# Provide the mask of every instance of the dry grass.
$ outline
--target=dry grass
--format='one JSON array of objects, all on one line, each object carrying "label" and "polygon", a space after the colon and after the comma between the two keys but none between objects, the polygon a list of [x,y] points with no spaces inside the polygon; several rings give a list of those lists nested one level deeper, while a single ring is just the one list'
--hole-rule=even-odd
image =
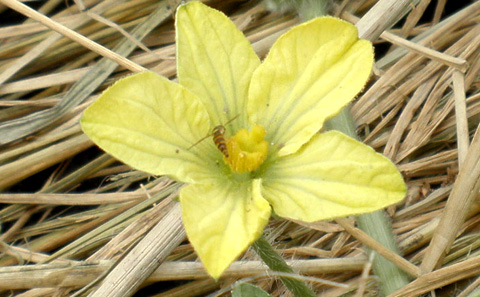
[{"label": "dry grass", "polygon": [[[109,273],[113,267],[130,271],[146,269],[157,261],[165,261],[146,281],[156,296],[203,296],[230,286],[237,280],[252,277],[254,282],[276,296],[284,294],[284,287],[273,277],[267,275],[253,252],[247,251],[241,261],[234,263],[218,284],[207,277],[185,237],[174,198],[180,186],[164,178],[155,178],[130,169],[98,150],[80,130],[78,120],[84,110],[106,86],[128,73],[148,68],[170,78],[175,78],[175,59],[173,13],[178,1],[131,0],[126,2],[89,0],[65,8],[63,1],[49,0],[36,10],[49,16],[41,21],[62,34],[59,34],[29,19],[23,23],[0,28],[0,180],[1,225],[0,289],[3,295],[34,296],[83,296],[96,289],[97,296],[104,296],[96,286],[102,278],[121,279],[122,274]],[[376,279],[368,276],[371,261],[364,251],[364,243],[389,258],[412,277],[411,284],[390,296],[415,296],[435,291],[434,296],[466,296],[477,287],[480,268],[480,206],[478,202],[480,182],[480,133],[475,133],[480,123],[480,2],[473,2],[455,14],[444,11],[446,1],[431,2],[422,0],[407,16],[404,22],[374,41],[378,45],[388,45],[378,57],[374,78],[352,107],[352,113],[358,124],[358,132],[365,141],[397,163],[409,186],[408,196],[403,203],[389,209],[402,257],[392,254],[352,225],[353,219],[307,224],[273,219],[267,230],[269,238],[298,271],[307,275],[347,284],[349,288],[333,287],[314,281],[317,292],[327,296],[361,295],[374,296]],[[259,55],[264,56],[273,42],[283,31],[299,22],[293,14],[270,13],[255,1],[244,3],[231,0],[208,2],[213,6],[227,13],[245,33]],[[345,1],[335,13],[354,22],[369,10],[375,1]],[[119,260],[138,243],[156,257],[145,260],[141,254],[124,261]],[[425,9],[433,6],[433,16],[426,16]],[[18,5],[18,1],[2,0],[4,4]],[[25,10],[26,15],[37,18],[36,14]],[[0,3],[0,12],[10,9]],[[141,39],[143,50],[136,47]],[[140,282],[142,272],[135,272]]]}]

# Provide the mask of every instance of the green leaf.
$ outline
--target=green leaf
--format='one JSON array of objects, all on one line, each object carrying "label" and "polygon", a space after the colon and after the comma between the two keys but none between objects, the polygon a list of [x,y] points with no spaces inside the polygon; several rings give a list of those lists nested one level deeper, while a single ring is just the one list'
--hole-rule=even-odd
[{"label": "green leaf", "polygon": [[369,41],[358,39],[357,31],[354,25],[332,17],[321,17],[295,27],[278,39],[271,49],[266,59],[253,75],[249,93],[249,101],[247,107],[250,118],[250,124],[262,124],[266,129],[269,142],[278,145],[280,156],[294,153],[317,132],[321,129],[325,120],[334,116],[353,99],[356,94],[363,88],[370,74],[373,63],[373,48]]},{"label": "green leaf", "polygon": [[221,12],[211,8],[198,1],[194,1],[179,7],[176,17],[178,76],[180,83],[199,96],[206,107],[214,126],[223,124],[238,115],[241,116],[231,123],[235,131],[241,127],[245,127],[245,104],[252,73],[258,66],[260,62],[250,44],[241,31],[239,31],[230,19]]},{"label": "green leaf", "polygon": [[206,182],[218,175],[217,164],[219,156],[210,140],[193,147],[190,146],[209,133],[210,123],[205,109],[198,98],[183,87],[168,80],[152,72],[144,72],[121,79],[108,89],[85,111],[81,121],[82,130],[101,148],[118,159],[134,168],[156,175],[167,175],[179,181],[190,182],[197,180],[202,180]]},{"label": "green leaf", "polygon": [[251,181],[240,183],[226,180],[218,180],[216,184],[190,185],[182,189],[180,193],[180,200],[183,220],[188,237],[195,250],[208,272],[216,280],[232,262],[253,242],[261,235],[270,217],[270,207],[267,201],[261,197],[259,186],[253,186]]},{"label": "green leaf", "polygon": [[314,136],[311,141],[294,154],[280,158],[268,167],[263,177],[262,187],[262,194],[271,204],[276,214],[288,218],[310,222],[375,211],[400,201],[404,198],[406,191],[406,186],[401,175],[391,161],[371,148],[337,131],[331,131]]},{"label": "green leaf", "polygon": [[271,295],[265,292],[265,291],[258,287],[248,283],[243,283],[237,286],[236,286],[232,292],[232,297],[271,297]]}]

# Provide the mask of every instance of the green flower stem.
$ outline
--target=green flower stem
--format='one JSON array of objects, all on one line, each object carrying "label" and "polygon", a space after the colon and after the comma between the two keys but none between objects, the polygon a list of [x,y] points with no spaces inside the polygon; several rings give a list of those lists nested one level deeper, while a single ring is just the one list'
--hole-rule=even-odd
[{"label": "green flower stem", "polygon": [[[391,227],[390,219],[383,210],[371,213],[360,215],[356,217],[359,228],[381,243],[387,248],[399,254]],[[374,259],[373,266],[374,273],[379,277],[380,283],[380,288],[382,295],[388,295],[407,285],[409,282],[407,274],[401,270],[393,263],[381,256],[376,254]],[[355,126],[350,114],[348,107],[343,110],[338,115],[327,122],[325,126],[329,129],[335,129],[355,139],[360,140],[355,131]]]},{"label": "green flower stem", "polygon": [[[283,258],[278,254],[266,239],[262,235],[252,246],[255,251],[262,259],[266,263],[268,267],[274,271],[281,272],[290,273],[294,274],[295,273],[291,267],[287,265]],[[280,277],[282,281],[289,291],[293,293],[297,297],[316,297],[317,295],[303,282],[296,279],[288,278],[284,277]]]},{"label": "green flower stem", "polygon": [[[381,210],[372,213],[360,215],[356,217],[359,228],[381,243],[387,248],[399,254],[392,232],[390,220],[385,211]],[[373,266],[374,273],[380,278],[380,289],[382,294],[386,296],[400,289],[409,283],[408,277],[406,273],[399,269],[396,265],[380,255],[376,254],[374,259]]]}]

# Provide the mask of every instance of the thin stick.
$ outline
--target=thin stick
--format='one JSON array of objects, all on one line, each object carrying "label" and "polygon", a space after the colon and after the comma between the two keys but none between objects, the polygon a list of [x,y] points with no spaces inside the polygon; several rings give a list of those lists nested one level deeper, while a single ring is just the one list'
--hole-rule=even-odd
[{"label": "thin stick", "polygon": [[117,24],[105,18],[100,15],[95,13],[88,10],[87,9],[86,13],[88,16],[97,21],[103,23],[108,26],[117,30],[123,35],[134,43],[140,48],[149,53],[153,55],[155,55],[155,53],[153,52],[146,46],[140,41],[135,38],[129,33]]},{"label": "thin stick", "polygon": [[444,53],[439,52],[419,44],[410,41],[400,37],[387,31],[386,31],[381,34],[381,38],[385,39],[393,44],[403,47],[419,54],[427,57],[433,60],[438,61],[452,67],[464,72],[468,69],[468,65],[466,60],[461,58],[457,58]]},{"label": "thin stick", "polygon": [[450,249],[452,244],[467,216],[469,210],[480,189],[480,125],[479,125],[463,164],[446,205],[443,215],[431,241],[425,253],[425,257],[420,267],[422,272],[426,273],[431,271],[441,264],[445,255]]},{"label": "thin stick", "polygon": [[366,282],[371,271],[375,255],[374,251],[370,251],[369,255],[368,260],[365,264],[360,278],[357,290],[355,297],[360,297],[365,296]]},{"label": "thin stick", "polygon": [[455,114],[457,134],[458,156],[459,162],[459,168],[462,168],[464,160],[465,160],[469,145],[469,140],[468,121],[466,107],[465,84],[465,80],[464,75],[458,70],[453,72],[452,78],[453,82],[453,86],[455,102]]},{"label": "thin stick", "polygon": [[87,193],[77,194],[55,193],[0,193],[0,203],[19,204],[36,204],[59,205],[96,205],[116,203],[127,202],[137,200],[145,199],[145,194],[140,192],[122,192],[118,193]]},{"label": "thin stick", "polygon": [[401,269],[410,275],[416,277],[420,276],[420,272],[419,268],[394,252],[386,248],[380,243],[361,230],[352,226],[346,219],[342,218],[338,218],[334,220],[345,229],[349,233],[354,237],[373,250],[374,250],[384,257],[392,262],[396,265]]},{"label": "thin stick", "polygon": [[67,37],[102,56],[110,59],[133,72],[145,71],[145,68],[98,44],[99,43],[94,42],[82,35],[43,15],[23,4],[15,0],[0,0],[0,2],[14,10],[31,18],[41,23],[55,31]]},{"label": "thin stick", "polygon": [[390,297],[400,297],[419,296],[432,290],[446,286],[460,280],[477,275],[480,268],[480,255],[467,260],[442,268],[430,273],[421,276],[403,288],[387,296]]},{"label": "thin stick", "polygon": [[[17,59],[4,71],[0,75],[0,85],[12,77],[19,71],[27,65],[37,58],[49,48],[49,47],[62,38],[62,35],[54,33],[50,35],[50,36],[38,44],[36,45],[25,54],[21,57]],[[88,19],[81,16],[77,17],[68,16],[68,21],[75,21],[70,24],[70,28],[73,30],[81,26],[86,23]],[[107,1],[99,4],[92,9],[92,13],[100,13],[102,12],[114,4]],[[42,27],[37,24],[34,25],[37,27]]]},{"label": "thin stick", "polygon": [[[27,289],[39,287],[53,287],[64,286],[81,287],[92,281],[111,267],[114,261],[110,260],[94,261],[87,263],[83,261],[75,262],[70,260],[66,261],[55,259],[50,264],[21,265],[0,267],[0,289],[4,290],[17,289]],[[344,258],[322,259],[301,260],[303,259],[287,260],[287,264],[300,274],[319,275],[330,273],[344,273],[361,272],[366,262],[366,257],[346,257]],[[202,263],[198,261],[177,261],[165,261],[146,281],[150,283],[164,281],[205,279],[209,277],[204,268]],[[220,279],[243,278],[258,275],[271,270],[261,261],[236,261],[226,270]]]}]

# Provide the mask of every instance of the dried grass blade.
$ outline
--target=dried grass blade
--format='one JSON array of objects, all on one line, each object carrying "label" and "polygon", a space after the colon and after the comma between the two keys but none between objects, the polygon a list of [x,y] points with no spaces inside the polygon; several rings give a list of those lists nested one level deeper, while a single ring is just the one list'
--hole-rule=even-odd
[{"label": "dried grass blade", "polygon": [[[426,45],[430,44],[441,37],[448,33],[453,31],[464,24],[468,20],[473,16],[477,15],[480,8],[480,2],[475,2],[443,20],[439,23],[427,30],[419,34],[411,40],[417,44]],[[403,48],[396,48],[390,53],[376,62],[377,67],[381,68],[385,68],[402,57],[409,52]]]},{"label": "dried grass blade", "polygon": [[[34,263],[39,263],[44,261],[49,255],[44,253],[39,252],[35,252],[29,249],[16,246],[7,245],[9,246],[2,248],[3,252],[6,254],[16,258],[20,257],[23,261],[28,263],[28,265],[32,265]],[[62,264],[67,264],[80,263],[80,261],[69,260],[65,259],[55,259],[52,263]],[[25,264],[20,261],[18,262],[22,265]]]},{"label": "dried grass blade", "polygon": [[[133,245],[151,229],[158,223],[160,219],[164,217],[167,212],[171,209],[170,204],[178,195],[178,191],[175,190],[159,203],[154,206],[153,208],[129,225],[106,244],[86,260],[89,261],[95,261],[105,259],[111,259],[126,250]],[[177,189],[178,185],[173,188]]]},{"label": "dried grass blade", "polygon": [[[401,31],[401,36],[409,36],[412,30],[419,21],[430,3],[430,0],[421,0],[420,3],[413,8],[412,11],[407,17]],[[384,32],[384,34],[386,33],[388,32]]]},{"label": "dried grass blade", "polygon": [[19,204],[38,204],[61,205],[96,205],[127,202],[146,198],[145,194],[137,192],[121,192],[119,193],[104,193],[98,194],[92,193],[76,194],[54,193],[37,193],[31,194],[27,193],[15,194],[8,194],[0,193],[0,203]]},{"label": "dried grass blade", "polygon": [[414,204],[407,208],[400,210],[395,214],[394,218],[399,221],[404,218],[408,216],[421,215],[424,210],[429,206],[442,200],[448,196],[453,186],[446,186],[438,189],[434,191],[424,199]]},{"label": "dried grass blade", "polygon": [[[62,116],[86,99],[96,88],[101,85],[104,81],[117,67],[117,63],[104,57],[93,68],[71,87],[60,103],[54,107],[48,110],[35,113],[0,125],[0,145],[6,144],[31,134],[41,129]],[[161,2],[156,10],[143,22],[138,25],[130,34],[140,41],[152,30],[171,15],[170,3],[166,2]],[[135,48],[135,44],[128,39],[126,39],[114,48],[115,52],[121,55],[128,56]]]},{"label": "dried grass blade", "polygon": [[384,39],[396,45],[401,46],[407,49],[429,58],[433,60],[438,61],[452,67],[464,72],[467,70],[468,66],[467,61],[461,58],[457,58],[431,49],[422,45],[415,43],[397,36],[393,34],[386,31],[380,36]]},{"label": "dried grass blade", "polygon": [[[25,23],[17,25],[8,26],[0,28],[0,39],[4,39],[14,37],[21,37],[24,35],[31,35],[36,33],[43,32],[49,30],[48,27],[41,26],[40,27],[37,22],[34,23]],[[57,18],[53,17],[51,18],[55,20],[65,26],[72,28],[72,25],[86,18],[86,17],[80,14],[72,15]]]},{"label": "dried grass blade", "polygon": [[[0,85],[1,85],[19,71],[31,62],[38,57],[54,43],[61,39],[62,35],[55,32],[53,32],[50,36],[35,46],[24,55],[18,59],[13,62],[7,69],[0,74]],[[89,19],[83,15],[76,15],[72,16],[65,17],[65,19],[72,23],[67,27],[73,30],[87,23]],[[100,13],[107,9],[114,4],[109,1],[105,1],[92,8],[92,12]],[[16,32],[15,36],[18,36],[18,29],[10,28],[12,32]],[[33,24],[33,28],[40,29],[41,26],[38,26],[38,24]],[[0,87],[0,94],[2,90]],[[9,30],[9,27],[5,28]],[[2,29],[0,27],[0,32]]]},{"label": "dried grass blade", "polygon": [[85,67],[57,73],[54,73],[41,76],[42,77],[29,78],[9,83],[4,84],[0,89],[0,95],[10,94],[12,93],[30,91],[44,88],[54,86],[65,84],[77,81],[87,74],[94,67]]},{"label": "dried grass blade", "polygon": [[33,142],[17,147],[11,149],[4,152],[0,153],[0,163],[5,163],[10,160],[14,158],[20,158],[21,155],[28,153],[63,139],[67,139],[72,136],[81,132],[80,125],[76,125],[61,132],[56,133],[52,135],[45,135]]},{"label": "dried grass blade", "polygon": [[417,110],[427,97],[430,91],[433,87],[439,76],[433,76],[419,87],[414,93],[404,108],[400,116],[397,120],[388,140],[384,150],[384,154],[388,157],[396,161],[398,161],[396,158],[396,154],[400,146],[400,142],[403,135],[406,130],[411,123],[411,121],[413,118],[416,110]]},{"label": "dried grass blade", "polygon": [[[478,293],[480,293],[479,287],[480,289],[480,278],[477,278],[473,283],[469,284],[470,285],[459,294],[455,297],[468,297],[466,296],[472,297],[477,295],[478,297]],[[474,293],[470,295],[469,295],[470,293]]]},{"label": "dried grass blade", "polygon": [[[106,154],[104,154],[66,176],[42,189],[41,193],[52,193],[64,191],[73,188],[92,175],[96,173],[100,170],[114,163],[117,160]],[[85,199],[85,198],[78,202],[82,203]],[[94,197],[92,201],[96,199],[98,197]],[[101,199],[96,201],[101,202]],[[114,204],[116,202],[110,201]],[[104,202],[99,204],[105,204]]]},{"label": "dried grass blade", "polygon": [[455,115],[457,131],[458,160],[459,166],[461,170],[464,161],[465,160],[469,145],[469,137],[468,120],[466,106],[465,83],[465,78],[463,74],[458,71],[454,71],[452,77],[454,94],[455,102]]},{"label": "dried grass blade", "polygon": [[405,272],[412,276],[416,277],[420,276],[420,269],[396,253],[386,248],[380,243],[367,234],[361,230],[352,226],[346,219],[342,218],[337,218],[335,221],[354,237],[373,250],[374,250],[387,259],[396,265]]},{"label": "dried grass blade", "polygon": [[7,164],[0,167],[0,189],[8,187],[21,180],[72,156],[92,146],[93,144],[86,135],[81,134],[63,142],[29,155],[25,157]]},{"label": "dried grass blade", "polygon": [[132,71],[138,72],[146,69],[132,62],[121,55],[102,46],[96,43],[82,35],[68,28],[23,4],[16,0],[1,0],[3,4],[7,5],[12,9],[17,11],[41,23],[64,36],[65,36],[79,43],[90,50],[110,59]]},{"label": "dried grass blade", "polygon": [[[131,223],[133,219],[154,204],[165,199],[165,196],[171,195],[177,188],[174,184],[162,190],[155,194],[151,199],[146,199],[138,202],[132,202],[125,205],[121,205],[112,211],[109,212],[108,215],[103,214],[101,218],[109,216],[100,223],[97,223],[94,228],[87,233],[83,233],[75,238],[73,241],[65,245],[53,253],[52,254],[47,261],[53,260],[63,256],[74,256],[78,251],[102,238],[102,235],[113,230]],[[136,234],[136,237],[130,239],[136,239],[143,234]],[[141,188],[140,193],[146,194]]]},{"label": "dried grass blade", "polygon": [[465,158],[464,165],[460,170],[445,208],[443,215],[430,243],[425,254],[425,257],[420,267],[423,273],[429,272],[436,268],[441,263],[444,256],[449,250],[463,223],[474,200],[477,196],[480,189],[480,124]]},{"label": "dried grass blade", "polygon": [[439,0],[435,9],[433,20],[432,22],[437,24],[441,17],[444,12],[445,7],[447,0]]},{"label": "dried grass blade", "polygon": [[463,279],[477,275],[480,268],[480,256],[477,256],[461,262],[461,263],[454,264],[437,270],[421,276],[402,289],[387,296],[388,297],[405,297],[418,296],[433,290],[447,285]]},{"label": "dried grass blade", "polygon": [[[354,271],[362,271],[364,265],[366,261],[365,257],[347,257],[343,258],[323,259],[301,260],[287,260],[287,263],[296,271],[300,274],[311,275],[315,275],[327,273],[346,273]],[[154,272],[148,280],[160,281],[171,280],[194,279],[200,279],[208,277],[208,276],[201,262],[186,262],[177,261],[173,262],[165,262]],[[268,267],[261,261],[235,261],[225,272],[221,278],[240,278],[248,276],[252,276],[258,274],[268,271]]]},{"label": "dried grass blade", "polygon": [[155,225],[125,257],[107,276],[100,287],[88,296],[93,297],[131,296],[137,289],[165,259],[170,253],[175,248],[185,239],[186,235],[181,218],[181,208],[179,202],[171,202],[171,209],[160,222]]},{"label": "dried grass blade", "polygon": [[406,14],[412,9],[411,5],[417,5],[421,0],[399,0],[395,1],[385,0],[381,0],[374,5],[359,21],[356,25],[359,31],[359,36],[365,39],[371,40],[375,40],[380,36],[382,32],[391,27],[401,19]]},{"label": "dried grass blade", "polygon": [[[112,260],[103,260],[87,263],[83,262],[55,263],[19,266],[0,267],[0,289],[4,290],[17,289],[24,289],[44,287],[71,287],[75,288],[83,286],[94,280],[94,279],[112,266]],[[288,264],[301,274],[318,275],[326,273],[339,273],[358,272],[362,270],[366,260],[363,256],[353,258],[316,259],[310,260],[287,260]],[[186,261],[174,261],[172,262],[165,262],[146,280],[149,282],[196,279],[204,279],[209,277],[200,262]],[[257,275],[265,272],[268,269],[261,261],[236,261],[225,272],[222,279],[247,277]]]},{"label": "dried grass blade", "polygon": [[[7,69],[0,74],[0,86],[14,75],[25,66],[43,53],[44,51],[61,38],[61,34],[53,34],[43,41],[37,45],[26,54],[21,57],[13,62]],[[3,90],[3,87],[0,88],[0,94]]]},{"label": "dried grass blade", "polygon": [[[410,4],[420,2],[415,0],[411,1],[402,1],[380,0],[364,15],[360,21],[356,24],[359,30],[359,36],[369,40],[374,40],[379,37],[382,32],[388,29],[392,26],[411,9]],[[383,211],[379,211],[373,213],[357,216],[360,228],[382,244],[387,248],[398,253],[396,245],[388,219]],[[375,257],[374,266],[375,273],[380,277],[382,285],[380,290],[383,294],[387,294],[395,290],[404,286],[408,281],[406,274],[393,264],[381,256]],[[353,120],[348,110],[344,109],[341,113],[345,113],[345,118],[350,118],[350,121],[344,121],[340,126],[351,126],[347,130],[355,130],[352,124]],[[358,137],[356,133],[352,133],[350,137]]]}]

